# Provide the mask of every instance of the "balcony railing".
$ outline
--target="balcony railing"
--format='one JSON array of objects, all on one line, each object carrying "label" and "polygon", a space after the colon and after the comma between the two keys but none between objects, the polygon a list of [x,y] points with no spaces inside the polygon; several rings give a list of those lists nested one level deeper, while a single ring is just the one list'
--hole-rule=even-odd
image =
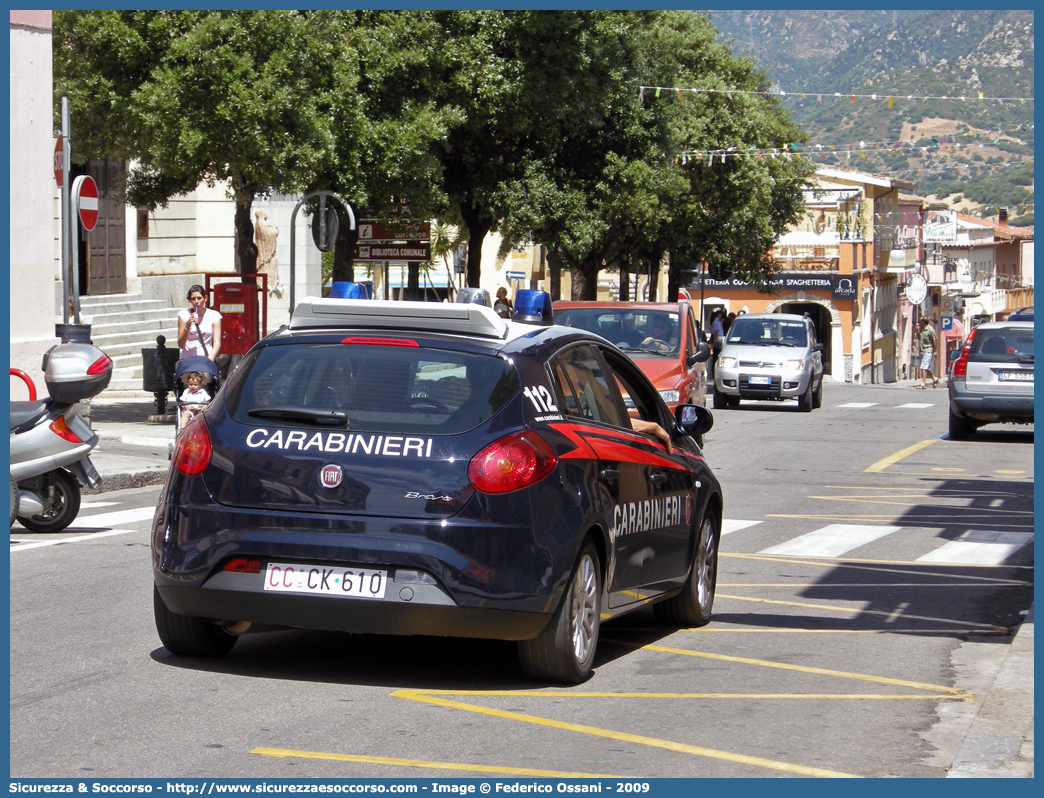
[{"label": "balcony railing", "polygon": [[774,256],[781,269],[787,271],[838,271],[839,253],[837,247],[792,245],[777,247],[774,251]]}]

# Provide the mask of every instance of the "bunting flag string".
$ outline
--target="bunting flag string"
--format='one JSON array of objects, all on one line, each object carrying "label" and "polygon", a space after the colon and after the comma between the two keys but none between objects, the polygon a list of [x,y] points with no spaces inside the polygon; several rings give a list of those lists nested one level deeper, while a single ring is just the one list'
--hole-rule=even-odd
[{"label": "bunting flag string", "polygon": [[897,91],[866,94],[847,92],[810,92],[796,91],[788,92],[781,89],[770,89],[759,91],[735,89],[711,89],[649,86],[642,84],[639,88],[639,100],[644,101],[646,89],[653,89],[657,98],[661,97],[661,91],[673,91],[682,101],[685,93],[710,95],[723,93],[731,101],[735,95],[766,96],[777,97],[781,99],[808,98],[813,95],[819,103],[825,98],[831,99],[847,97],[853,103],[861,99],[875,101],[886,100],[889,108],[893,107],[896,100],[916,101],[939,100],[947,100],[967,102],[1014,102],[1023,104],[1032,103],[1033,97],[1010,97],[984,96],[983,92],[977,91],[972,95],[926,95],[906,94]]},{"label": "bunting flag string", "polygon": [[[769,155],[773,157],[789,152],[813,158],[840,152],[883,152],[891,154],[924,155],[938,149],[973,148],[984,149],[986,140],[993,144],[1008,142],[1019,144],[1027,143],[1013,134],[1035,130],[1033,124],[1001,130],[969,131],[947,135],[923,136],[915,139],[895,140],[861,141],[835,145],[818,143],[800,144],[792,142],[774,148],[760,148],[750,147],[743,152],[748,154]],[[734,147],[702,150],[688,150],[684,153],[690,157],[714,153],[729,153],[735,151]],[[981,140],[976,142],[968,139]]]}]

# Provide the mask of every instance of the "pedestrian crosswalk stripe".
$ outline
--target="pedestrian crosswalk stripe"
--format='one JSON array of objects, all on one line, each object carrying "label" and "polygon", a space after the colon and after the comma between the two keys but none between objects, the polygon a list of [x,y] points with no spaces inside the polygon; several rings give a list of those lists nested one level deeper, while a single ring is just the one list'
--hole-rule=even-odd
[{"label": "pedestrian crosswalk stripe", "polygon": [[924,409],[934,407],[934,403],[907,403],[899,406],[898,405],[898,409]]},{"label": "pedestrian crosswalk stripe", "polygon": [[725,519],[722,523],[722,527],[721,534],[723,535],[742,530],[762,523],[761,521],[750,521]]},{"label": "pedestrian crosswalk stripe", "polygon": [[879,525],[858,525],[832,524],[809,533],[794,538],[782,544],[765,549],[757,553],[764,554],[819,557],[836,557],[897,531],[902,527]]},{"label": "pedestrian crosswalk stripe", "polygon": [[851,403],[842,404],[837,406],[838,408],[842,408],[863,409],[875,406],[879,403],[874,402],[866,403],[853,402]]},{"label": "pedestrian crosswalk stripe", "polygon": [[918,562],[971,564],[980,565],[998,565],[1032,542],[1034,535],[1030,533],[1023,533],[992,531],[970,531],[963,534],[956,540],[948,542],[929,553],[917,558]]}]

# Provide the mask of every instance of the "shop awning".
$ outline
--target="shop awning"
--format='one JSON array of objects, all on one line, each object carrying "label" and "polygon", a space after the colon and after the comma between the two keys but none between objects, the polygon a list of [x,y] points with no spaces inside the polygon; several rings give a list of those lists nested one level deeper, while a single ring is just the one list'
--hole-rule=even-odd
[{"label": "shop awning", "polygon": [[959,318],[955,317],[953,319],[953,326],[949,329],[945,331],[945,336],[947,341],[959,340],[963,340],[965,336],[965,332],[963,324]]}]

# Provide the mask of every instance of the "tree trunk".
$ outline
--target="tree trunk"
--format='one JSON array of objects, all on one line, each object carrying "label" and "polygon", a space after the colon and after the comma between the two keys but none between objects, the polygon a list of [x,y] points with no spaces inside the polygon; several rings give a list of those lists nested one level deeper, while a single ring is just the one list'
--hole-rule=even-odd
[{"label": "tree trunk", "polygon": [[[596,261],[588,260],[581,262],[573,272],[574,289],[572,293],[574,299],[586,301],[597,301],[598,275],[602,265],[601,259]],[[576,286],[578,281],[580,285]]]},{"label": "tree trunk", "polygon": [[630,301],[630,282],[629,284],[630,273],[626,267],[626,266],[621,265],[619,272],[619,289],[618,296],[619,300],[625,302]]},{"label": "tree trunk", "polygon": [[562,298],[561,291],[561,272],[562,268],[560,260],[552,251],[548,250],[546,254],[549,282],[549,291],[552,301],[556,301]]},{"label": "tree trunk", "polygon": [[351,230],[346,218],[343,223],[339,224],[337,238],[334,251],[334,262],[332,272],[332,282],[354,282],[354,250],[358,235],[358,230]]},{"label": "tree trunk", "polygon": [[254,228],[251,218],[251,211],[254,192],[244,189],[238,189],[234,191],[235,207],[235,214],[234,218],[235,236],[236,272],[240,274],[256,273],[258,249],[254,240]]},{"label": "tree trunk", "polygon": [[468,231],[468,240],[466,278],[468,287],[479,287],[481,272],[481,249],[484,238],[492,226],[492,221],[485,218],[481,211],[469,205],[460,204],[461,217]]}]

